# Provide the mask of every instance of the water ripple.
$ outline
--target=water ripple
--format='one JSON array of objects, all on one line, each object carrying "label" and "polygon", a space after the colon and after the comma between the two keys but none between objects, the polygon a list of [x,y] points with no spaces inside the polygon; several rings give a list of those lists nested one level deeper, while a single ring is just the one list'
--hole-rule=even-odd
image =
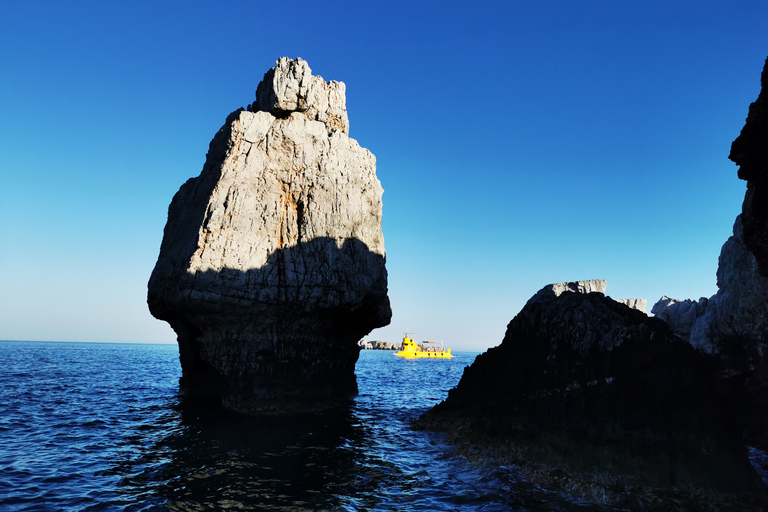
[{"label": "water ripple", "polygon": [[522,511],[575,510],[581,507],[523,482],[511,468],[478,467],[455,455],[442,434],[410,431],[408,425],[411,420],[444,398],[475,354],[468,354],[446,361],[406,361],[393,357],[391,352],[363,351],[356,370],[360,393],[348,408],[327,415],[284,418],[257,418],[190,410],[182,407],[178,394],[179,363],[176,346],[0,342],[0,399],[5,406],[0,415],[0,509],[12,511],[53,510],[89,511],[316,510],[517,510]]}]

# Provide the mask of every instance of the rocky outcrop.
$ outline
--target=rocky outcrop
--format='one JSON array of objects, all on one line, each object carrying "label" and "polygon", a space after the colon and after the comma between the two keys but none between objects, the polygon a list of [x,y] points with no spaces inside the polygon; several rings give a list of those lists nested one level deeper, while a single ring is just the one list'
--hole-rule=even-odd
[{"label": "rocky outcrop", "polygon": [[732,144],[729,158],[739,166],[738,177],[747,181],[747,189],[742,208],[742,219],[744,227],[744,241],[747,247],[754,255],[761,275],[768,276],[768,58],[761,76],[761,91],[755,102],[750,105],[746,123],[737,139]]},{"label": "rocky outcrop", "polygon": [[658,317],[666,321],[678,335],[686,339],[697,349],[712,354],[719,354],[727,359],[726,363],[732,369],[747,370],[756,365],[768,352],[768,277],[760,276],[756,259],[744,243],[741,216],[734,223],[733,234],[722,247],[719,259],[717,274],[718,292],[708,299],[678,301],[665,296],[653,306],[652,312]]},{"label": "rocky outcrop", "polygon": [[740,417],[729,388],[722,383],[708,358],[674,335],[666,323],[620,304],[599,293],[556,293],[539,292],[509,324],[502,344],[479,356],[464,373],[457,387],[449,392],[448,398],[419,419],[417,426],[454,432],[456,441],[493,446],[495,457],[502,453],[508,462],[525,467],[544,467],[567,476],[564,481],[605,482],[604,492],[619,491],[618,500],[629,487],[669,489],[685,486],[716,491],[740,492],[762,489],[761,481],[749,464],[746,448],[742,443]]},{"label": "rocky outcrop", "polygon": [[692,328],[697,319],[703,315],[707,306],[708,299],[702,297],[698,302],[690,299],[678,300],[664,295],[661,299],[654,304],[651,311],[655,316],[665,321],[672,328],[676,335],[684,339],[689,339]]},{"label": "rocky outcrop", "polygon": [[570,282],[566,282],[547,285],[540,290],[528,301],[527,305],[532,304],[537,302],[548,301],[555,297],[559,297],[562,294],[567,292],[578,293],[588,293],[595,292],[605,294],[607,287],[607,281],[600,279],[588,280]]},{"label": "rocky outcrop", "polygon": [[647,300],[642,298],[636,298],[634,299],[614,299],[614,300],[631,308],[631,309],[635,309],[644,313],[646,312],[647,304]]},{"label": "rocky outcrop", "polygon": [[386,350],[391,351],[400,349],[400,345],[394,343],[378,340],[373,341],[361,341],[360,344],[361,348],[369,350]]},{"label": "rocky outcrop", "polygon": [[148,304],[152,315],[168,322],[177,333],[183,374],[180,387],[187,396],[213,398],[230,408],[242,411],[276,411],[330,405],[357,392],[354,369],[359,352],[357,341],[374,328],[389,324],[391,313],[387,293],[384,241],[381,229],[382,189],[375,172],[375,157],[349,136],[343,82],[327,82],[312,74],[306,61],[281,58],[258,86],[256,102],[232,113],[212,140],[201,175],[184,183],[171,203],[158,260],[149,282]]},{"label": "rocky outcrop", "polygon": [[733,234],[723,246],[719,259],[717,274],[718,293],[708,300],[705,314],[694,324],[690,339],[694,346],[713,346],[717,352],[733,352],[736,348],[728,345],[737,343],[740,351],[753,352],[753,356],[759,356],[755,351],[763,352],[768,339],[768,277],[760,276],[756,258],[747,248],[744,242],[740,215],[734,223]]},{"label": "rocky outcrop", "polygon": [[[607,287],[607,281],[600,279],[578,281],[552,284],[546,286],[540,290],[529,300],[527,304],[543,301],[547,301],[562,294],[567,292],[578,293],[590,293],[595,292],[605,294]],[[645,313],[647,303],[646,299],[638,298],[636,299],[613,299],[617,302],[625,305],[633,309],[636,309]]]}]

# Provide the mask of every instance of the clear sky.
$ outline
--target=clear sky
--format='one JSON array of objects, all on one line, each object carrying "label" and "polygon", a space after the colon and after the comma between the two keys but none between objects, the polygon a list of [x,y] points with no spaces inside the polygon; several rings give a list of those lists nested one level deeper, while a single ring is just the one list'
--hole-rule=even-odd
[{"label": "clear sky", "polygon": [[406,329],[459,350],[482,350],[500,343],[508,323],[532,294],[547,283],[594,278],[608,279],[608,294],[616,298],[644,297],[650,306],[664,294],[679,298],[709,296],[716,291],[717,258],[739,212],[745,189],[727,155],[760,88],[759,78],[768,50],[768,1],[654,1],[294,2],[219,1],[43,2],[3,2],[0,8],[0,149],[0,339],[83,341],[174,342],[173,330],[150,316],[146,306],[146,284],[158,254],[170,199],[186,179],[200,174],[209,142],[230,112],[251,102],[262,76],[280,56],[303,57],[318,76],[346,82],[351,136],[377,156],[383,199],[392,324],[367,338],[398,341]]}]

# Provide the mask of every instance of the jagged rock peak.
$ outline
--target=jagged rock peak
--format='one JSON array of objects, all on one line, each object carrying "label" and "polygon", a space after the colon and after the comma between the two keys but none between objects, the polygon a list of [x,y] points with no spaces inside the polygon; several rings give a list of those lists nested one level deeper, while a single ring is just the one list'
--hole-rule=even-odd
[{"label": "jagged rock peak", "polygon": [[[539,302],[549,301],[567,292],[584,294],[593,293],[605,294],[607,287],[607,280],[597,279],[592,280],[588,280],[550,284],[544,287],[540,290],[528,301],[527,305]],[[646,299],[640,298],[635,298],[631,299],[612,299],[617,302],[625,305],[632,309],[635,309],[645,313],[647,304]]]},{"label": "jagged rock peak", "polygon": [[605,280],[598,279],[550,284],[544,287],[535,294],[528,302],[528,304],[550,300],[557,297],[566,292],[581,293],[583,294],[595,292],[605,294],[607,284]]},{"label": "jagged rock peak", "polygon": [[632,309],[635,309],[645,313],[647,305],[647,300],[642,298],[635,298],[631,299],[613,299],[620,303],[626,305]]},{"label": "jagged rock peak", "polygon": [[718,292],[708,299],[701,297],[698,302],[688,299],[681,301],[664,296],[653,306],[652,313],[668,323],[677,335],[689,341],[695,348],[708,353],[744,353],[750,359],[758,359],[750,351],[763,351],[762,347],[768,340],[768,278],[760,275],[756,258],[747,248],[743,239],[742,216],[738,216],[734,223],[733,234],[721,248],[717,273]]},{"label": "jagged rock peak", "polygon": [[349,124],[346,108],[345,83],[337,81],[325,82],[322,77],[312,75],[308,63],[300,58],[293,60],[286,57],[282,57],[276,61],[276,65],[265,74],[256,91],[256,101],[247,108],[253,112],[261,111],[267,112],[277,117],[286,117],[294,112],[301,112],[309,119],[323,122],[329,131],[340,130],[344,133],[349,133]]},{"label": "jagged rock peak", "polygon": [[664,296],[656,302],[652,308],[651,313],[657,317],[667,322],[676,334],[684,339],[688,339],[694,323],[699,317],[703,315],[707,306],[708,298],[701,297],[698,302],[690,299],[680,300],[672,298],[668,296]]}]

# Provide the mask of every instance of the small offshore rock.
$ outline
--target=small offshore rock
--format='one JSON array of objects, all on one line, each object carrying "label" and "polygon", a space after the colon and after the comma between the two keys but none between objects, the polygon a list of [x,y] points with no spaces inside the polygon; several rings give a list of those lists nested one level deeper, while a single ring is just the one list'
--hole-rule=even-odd
[{"label": "small offshore rock", "polygon": [[361,341],[360,345],[362,349],[373,350],[387,350],[391,351],[400,349],[400,345],[394,343],[378,340],[373,341]]}]

